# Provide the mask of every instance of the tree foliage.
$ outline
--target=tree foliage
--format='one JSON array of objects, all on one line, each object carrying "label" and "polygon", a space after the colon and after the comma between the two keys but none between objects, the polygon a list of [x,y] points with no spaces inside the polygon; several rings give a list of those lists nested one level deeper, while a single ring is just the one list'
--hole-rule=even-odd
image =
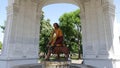
[{"label": "tree foliage", "polygon": [[5,30],[5,26],[0,26],[1,29]]},{"label": "tree foliage", "polygon": [[[0,25],[0,27],[3,31],[2,30],[3,34],[5,30],[5,26]],[[6,22],[7,21],[3,22],[6,23]]]},{"label": "tree foliage", "polygon": [[2,44],[0,40],[0,49],[2,49]]},{"label": "tree foliage", "polygon": [[40,24],[41,24],[40,29],[40,42],[39,43],[40,51],[46,53],[47,49],[46,51],[46,45],[47,45],[49,41],[49,37],[52,30],[52,25],[51,27],[50,20],[49,19],[45,20],[44,17],[43,13],[44,15],[44,12],[43,12]]},{"label": "tree foliage", "polygon": [[[78,50],[79,51],[81,47],[80,48],[81,44],[81,38],[82,40],[81,33],[81,26],[80,17],[79,13],[80,15],[80,11],[78,8],[78,10],[71,12],[63,14],[59,19],[60,23],[60,26],[64,34],[64,40],[65,38],[64,43],[67,44],[71,52],[75,52],[76,53],[77,52],[78,54]],[[81,51],[82,53],[82,50]]]}]

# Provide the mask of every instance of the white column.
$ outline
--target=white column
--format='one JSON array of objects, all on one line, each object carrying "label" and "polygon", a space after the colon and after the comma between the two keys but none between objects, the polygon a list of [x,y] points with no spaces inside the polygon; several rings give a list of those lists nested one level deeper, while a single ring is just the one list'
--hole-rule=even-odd
[{"label": "white column", "polygon": [[114,66],[116,65],[115,64],[113,58],[114,58],[114,54],[113,37],[114,37],[113,32],[113,27],[115,11],[115,6],[114,8],[113,1],[111,0],[86,0],[84,3],[84,12],[85,12],[83,17],[84,19],[82,24],[83,28],[82,27],[83,31],[82,29],[83,37],[82,36],[83,40],[83,55],[84,63],[89,65],[94,66],[98,68],[118,68]]},{"label": "white column", "polygon": [[39,37],[40,15],[41,12],[38,11],[40,11],[39,7],[37,3],[32,1],[33,0],[18,0],[14,1],[14,0],[10,2],[8,3],[10,3],[7,9],[8,9],[7,18],[7,22],[5,32],[5,36],[4,40],[2,53],[0,57],[0,68],[11,68],[16,65],[27,64],[37,63],[38,61],[39,42]]},{"label": "white column", "polygon": [[97,15],[96,11],[97,13],[96,7],[97,6],[95,6],[97,2],[95,0],[91,0],[90,2],[90,0],[86,0],[84,3],[84,11],[80,12],[83,14],[81,14],[82,18],[81,16],[82,24],[82,32],[83,38],[82,36],[83,40],[83,53],[84,51],[83,57],[86,58],[96,58],[97,54],[97,49],[98,51],[97,46],[99,46],[99,35],[98,31],[99,33],[98,28]]}]

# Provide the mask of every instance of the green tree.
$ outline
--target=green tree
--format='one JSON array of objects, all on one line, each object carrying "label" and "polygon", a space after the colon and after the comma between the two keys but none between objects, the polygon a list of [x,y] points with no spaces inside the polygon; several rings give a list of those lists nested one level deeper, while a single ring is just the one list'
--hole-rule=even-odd
[{"label": "green tree", "polygon": [[78,53],[79,54],[78,58],[80,58],[80,54],[82,53],[82,49],[81,45],[82,47],[81,41],[82,43],[81,38],[82,40],[81,33],[81,26],[80,17],[79,13],[80,15],[80,11],[78,8],[78,10],[71,12],[63,14],[59,19],[60,23],[60,26],[64,34],[64,40],[65,38],[64,43],[68,45],[69,48],[72,53]]},{"label": "green tree", "polygon": [[47,43],[48,45],[50,33],[52,31],[51,27],[52,29],[52,27],[49,22],[49,20],[45,21],[47,20],[43,20],[42,26],[40,27],[42,27],[40,35],[40,51],[45,52],[46,52],[46,48],[45,50]]},{"label": "green tree", "polygon": [[[5,30],[5,26],[1,26],[0,24],[0,27],[3,31],[2,30],[3,34]],[[0,51],[2,48],[2,44],[0,40]],[[6,21],[5,22],[6,24]]]},{"label": "green tree", "polygon": [[2,28],[4,32],[5,29],[5,26],[0,26],[1,30]]},{"label": "green tree", "polygon": [[46,51],[47,53],[46,45],[48,44],[51,31],[52,31],[52,27],[50,23],[50,20],[49,19],[45,20],[44,17],[44,11],[41,18],[41,20],[40,25],[41,23],[40,28],[40,39],[39,46],[40,52],[43,52],[45,56]]},{"label": "green tree", "polygon": [[0,40],[0,51],[2,48],[2,44]]},{"label": "green tree", "polygon": [[[0,24],[0,28],[4,31],[2,31],[4,34],[5,26],[1,26]],[[6,22],[7,21],[3,22],[6,23]]]}]

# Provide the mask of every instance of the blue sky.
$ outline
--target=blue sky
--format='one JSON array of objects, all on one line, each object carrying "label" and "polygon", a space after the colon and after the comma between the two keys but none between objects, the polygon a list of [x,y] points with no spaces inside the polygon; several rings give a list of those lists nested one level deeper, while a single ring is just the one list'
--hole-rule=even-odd
[{"label": "blue sky", "polygon": [[[78,9],[78,7],[74,5],[70,4],[52,4],[54,5],[50,5],[43,7],[42,11],[43,9],[46,20],[48,17],[51,21],[51,23],[58,22],[58,19],[63,13],[73,11],[77,9]],[[6,20],[6,12],[7,0],[0,0],[0,25],[4,25],[4,21]],[[120,17],[120,0],[114,0],[114,2],[116,6],[116,18],[119,23],[120,23],[120,19],[119,21]],[[3,33],[1,33],[2,31],[0,28],[0,41],[4,40],[3,39]]]},{"label": "blue sky", "polygon": [[77,9],[78,9],[80,8],[72,4],[68,4],[64,3],[65,4],[54,4],[43,7],[42,11],[43,10],[44,11],[45,19],[49,18],[51,21],[51,23],[57,22],[58,23],[60,22],[58,20],[61,15],[67,12],[69,12],[73,11]]},{"label": "blue sky", "polygon": [[[7,0],[0,0],[0,25],[4,25],[4,21],[6,20],[6,12]],[[0,29],[0,41],[3,41],[3,36],[2,29]]]}]

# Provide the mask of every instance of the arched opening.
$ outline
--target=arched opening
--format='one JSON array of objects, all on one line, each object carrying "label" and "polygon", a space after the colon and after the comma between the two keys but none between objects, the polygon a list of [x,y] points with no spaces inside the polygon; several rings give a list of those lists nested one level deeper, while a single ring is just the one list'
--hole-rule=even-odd
[{"label": "arched opening", "polygon": [[[45,17],[46,21],[44,19],[44,22],[47,22],[49,26],[46,28],[46,31],[44,30],[46,32],[41,32],[42,28],[42,26],[41,27],[40,32],[43,34],[44,33],[44,35],[48,33],[48,34],[47,36],[42,38],[40,36],[40,41],[42,41],[40,46],[40,50],[44,52],[46,52],[46,49],[45,49],[48,42],[48,38],[50,34],[49,31],[50,33],[52,29],[51,29],[54,22],[56,22],[60,24],[62,24],[64,23],[61,23],[60,18],[60,16],[64,16],[66,14],[64,13],[69,14],[68,16],[70,16],[70,12],[71,14],[77,12],[76,10],[78,9],[80,11],[81,11],[80,9],[81,8],[75,5],[76,4],[66,3],[53,3],[55,4],[51,3],[53,4],[48,4],[45,6],[43,6],[42,10],[44,14],[51,14],[47,16],[47,18],[45,15],[41,15]],[[73,26],[74,26],[73,29],[75,29],[76,33],[72,33],[74,34],[72,35],[70,37],[70,40],[66,39],[66,41],[65,41],[67,46],[69,47],[71,51],[70,50],[71,54],[70,52],[71,56],[72,59],[77,59],[81,58],[82,54],[82,49],[81,40],[82,40],[81,38],[81,24],[79,24],[82,22],[80,21],[81,22],[78,24],[77,23],[77,21],[73,21],[74,20],[70,21],[65,21],[69,23],[66,23],[68,25],[65,25],[65,26],[69,25],[70,26],[69,24],[71,24],[72,21],[73,23],[72,22]],[[70,33],[69,31],[73,30],[71,29],[68,30],[69,34],[66,35],[69,35]],[[44,25],[43,20],[42,21],[41,25],[42,25]],[[77,14],[80,18],[80,13],[78,13]],[[65,8],[66,12],[63,12],[63,11]],[[68,20],[72,18],[68,17]],[[42,43],[44,39],[44,42],[45,40],[44,44]],[[69,37],[69,36],[68,36],[67,36],[64,38]],[[63,7],[58,7],[61,6]],[[67,7],[70,6],[72,7]],[[50,9],[53,8],[55,9]],[[58,20],[53,20],[56,19]],[[45,28],[44,26],[43,29]],[[46,54],[41,54],[44,55]],[[42,16],[41,18],[43,18]],[[80,26],[77,26],[79,25],[80,25]],[[64,6],[64,9],[63,8]],[[75,14],[74,15],[75,17]],[[50,16],[51,15],[51,18]],[[56,16],[58,17],[55,17]]]}]

